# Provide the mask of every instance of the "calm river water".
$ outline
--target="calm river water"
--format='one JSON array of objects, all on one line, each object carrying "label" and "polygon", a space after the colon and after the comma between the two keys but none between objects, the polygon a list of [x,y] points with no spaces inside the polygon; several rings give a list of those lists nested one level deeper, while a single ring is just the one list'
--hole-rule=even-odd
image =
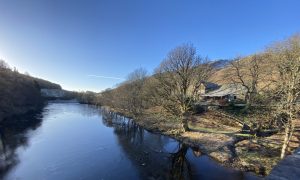
[{"label": "calm river water", "polygon": [[12,123],[8,123],[0,127],[0,152],[1,156],[0,163],[0,179],[49,180],[104,179],[150,179],[234,179],[258,179],[251,174],[233,170],[221,166],[206,156],[201,154],[197,149],[186,146],[171,138],[161,135],[149,132],[138,126],[131,120],[96,107],[92,106],[75,103],[62,103],[54,102],[48,104],[41,113],[37,114],[32,117],[28,116],[18,120],[18,125]]}]

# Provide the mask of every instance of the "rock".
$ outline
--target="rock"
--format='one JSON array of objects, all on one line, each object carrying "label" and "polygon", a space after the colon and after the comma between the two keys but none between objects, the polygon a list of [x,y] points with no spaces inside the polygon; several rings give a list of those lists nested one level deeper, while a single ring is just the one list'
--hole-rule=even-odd
[{"label": "rock", "polygon": [[233,157],[232,153],[229,149],[228,147],[225,147],[217,151],[210,153],[209,155],[218,161],[223,163],[228,162],[230,162]]},{"label": "rock", "polygon": [[194,152],[193,153],[195,157],[200,157],[202,155],[202,151],[201,153],[200,149],[196,149],[192,151]]}]

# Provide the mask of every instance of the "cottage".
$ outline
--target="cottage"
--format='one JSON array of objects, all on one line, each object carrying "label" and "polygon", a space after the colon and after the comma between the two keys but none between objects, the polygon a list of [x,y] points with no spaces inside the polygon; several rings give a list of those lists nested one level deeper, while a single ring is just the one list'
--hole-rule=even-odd
[{"label": "cottage", "polygon": [[245,95],[245,88],[242,86],[238,84],[228,84],[221,86],[219,89],[209,92],[205,94],[201,95],[202,99],[206,100],[207,101],[216,101],[220,103],[218,104],[222,104],[234,101],[237,99],[244,99]]},{"label": "cottage", "polygon": [[220,86],[217,84],[209,82],[201,82],[201,83],[196,92],[196,94],[194,94],[194,90],[193,88],[195,87],[191,86],[188,90],[188,95],[190,96],[195,95],[196,100],[200,100],[201,99],[201,95],[203,95],[211,91],[218,89]]},{"label": "cottage", "polygon": [[215,90],[220,88],[221,87],[217,84],[210,82],[202,82],[199,89],[198,94],[202,95]]}]

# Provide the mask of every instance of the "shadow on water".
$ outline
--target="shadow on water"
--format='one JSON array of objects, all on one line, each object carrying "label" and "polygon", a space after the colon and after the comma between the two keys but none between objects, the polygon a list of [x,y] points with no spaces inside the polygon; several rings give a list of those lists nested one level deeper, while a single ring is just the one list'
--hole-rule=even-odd
[{"label": "shadow on water", "polygon": [[222,167],[216,163],[207,156],[202,154],[198,147],[191,147],[166,136],[151,133],[137,125],[134,121],[112,112],[105,109],[101,109],[102,120],[105,125],[109,127],[113,127],[119,143],[125,153],[132,162],[138,169],[141,179],[224,179],[227,175],[231,179],[257,179],[257,177],[238,171]]},{"label": "shadow on water", "polygon": [[1,122],[0,127],[0,179],[2,179],[4,174],[10,170],[13,167],[19,163],[18,156],[16,152],[17,148],[21,146],[26,147],[28,146],[28,133],[37,129],[41,125],[43,117],[43,113],[41,109],[39,111],[31,113],[21,116],[9,118]]},{"label": "shadow on water", "polygon": [[[178,142],[168,137],[157,134],[150,133],[139,126],[131,120],[115,113],[110,112],[104,109],[102,109],[103,124],[110,127],[114,127],[114,133],[117,135],[119,143],[128,157],[139,169],[140,175],[142,179],[192,179],[190,165],[186,157],[187,152],[189,148],[187,145]],[[197,152],[197,148],[194,150]]]}]

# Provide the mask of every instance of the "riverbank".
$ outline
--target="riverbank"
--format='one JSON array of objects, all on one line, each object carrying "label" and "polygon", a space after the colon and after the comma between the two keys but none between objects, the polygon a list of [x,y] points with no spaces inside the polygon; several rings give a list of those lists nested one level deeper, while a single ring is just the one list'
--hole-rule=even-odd
[{"label": "riverbank", "polygon": [[[180,120],[170,114],[162,113],[160,108],[156,109],[146,110],[142,115],[136,116],[122,110],[118,109],[109,108],[109,110],[134,119],[137,124],[150,131],[169,136],[191,146],[198,147],[202,153],[209,156],[223,165],[232,168],[244,171],[250,171],[262,176],[268,175],[273,168],[277,165],[280,160],[280,155],[281,143],[283,138],[283,134],[279,133],[266,137],[258,137],[241,133],[241,125],[225,117],[220,117],[220,114],[214,113],[214,111],[209,111],[205,113],[193,115],[189,117],[189,125],[190,131],[184,132]],[[299,146],[299,140],[295,135],[291,142],[289,150],[291,152]]]}]

